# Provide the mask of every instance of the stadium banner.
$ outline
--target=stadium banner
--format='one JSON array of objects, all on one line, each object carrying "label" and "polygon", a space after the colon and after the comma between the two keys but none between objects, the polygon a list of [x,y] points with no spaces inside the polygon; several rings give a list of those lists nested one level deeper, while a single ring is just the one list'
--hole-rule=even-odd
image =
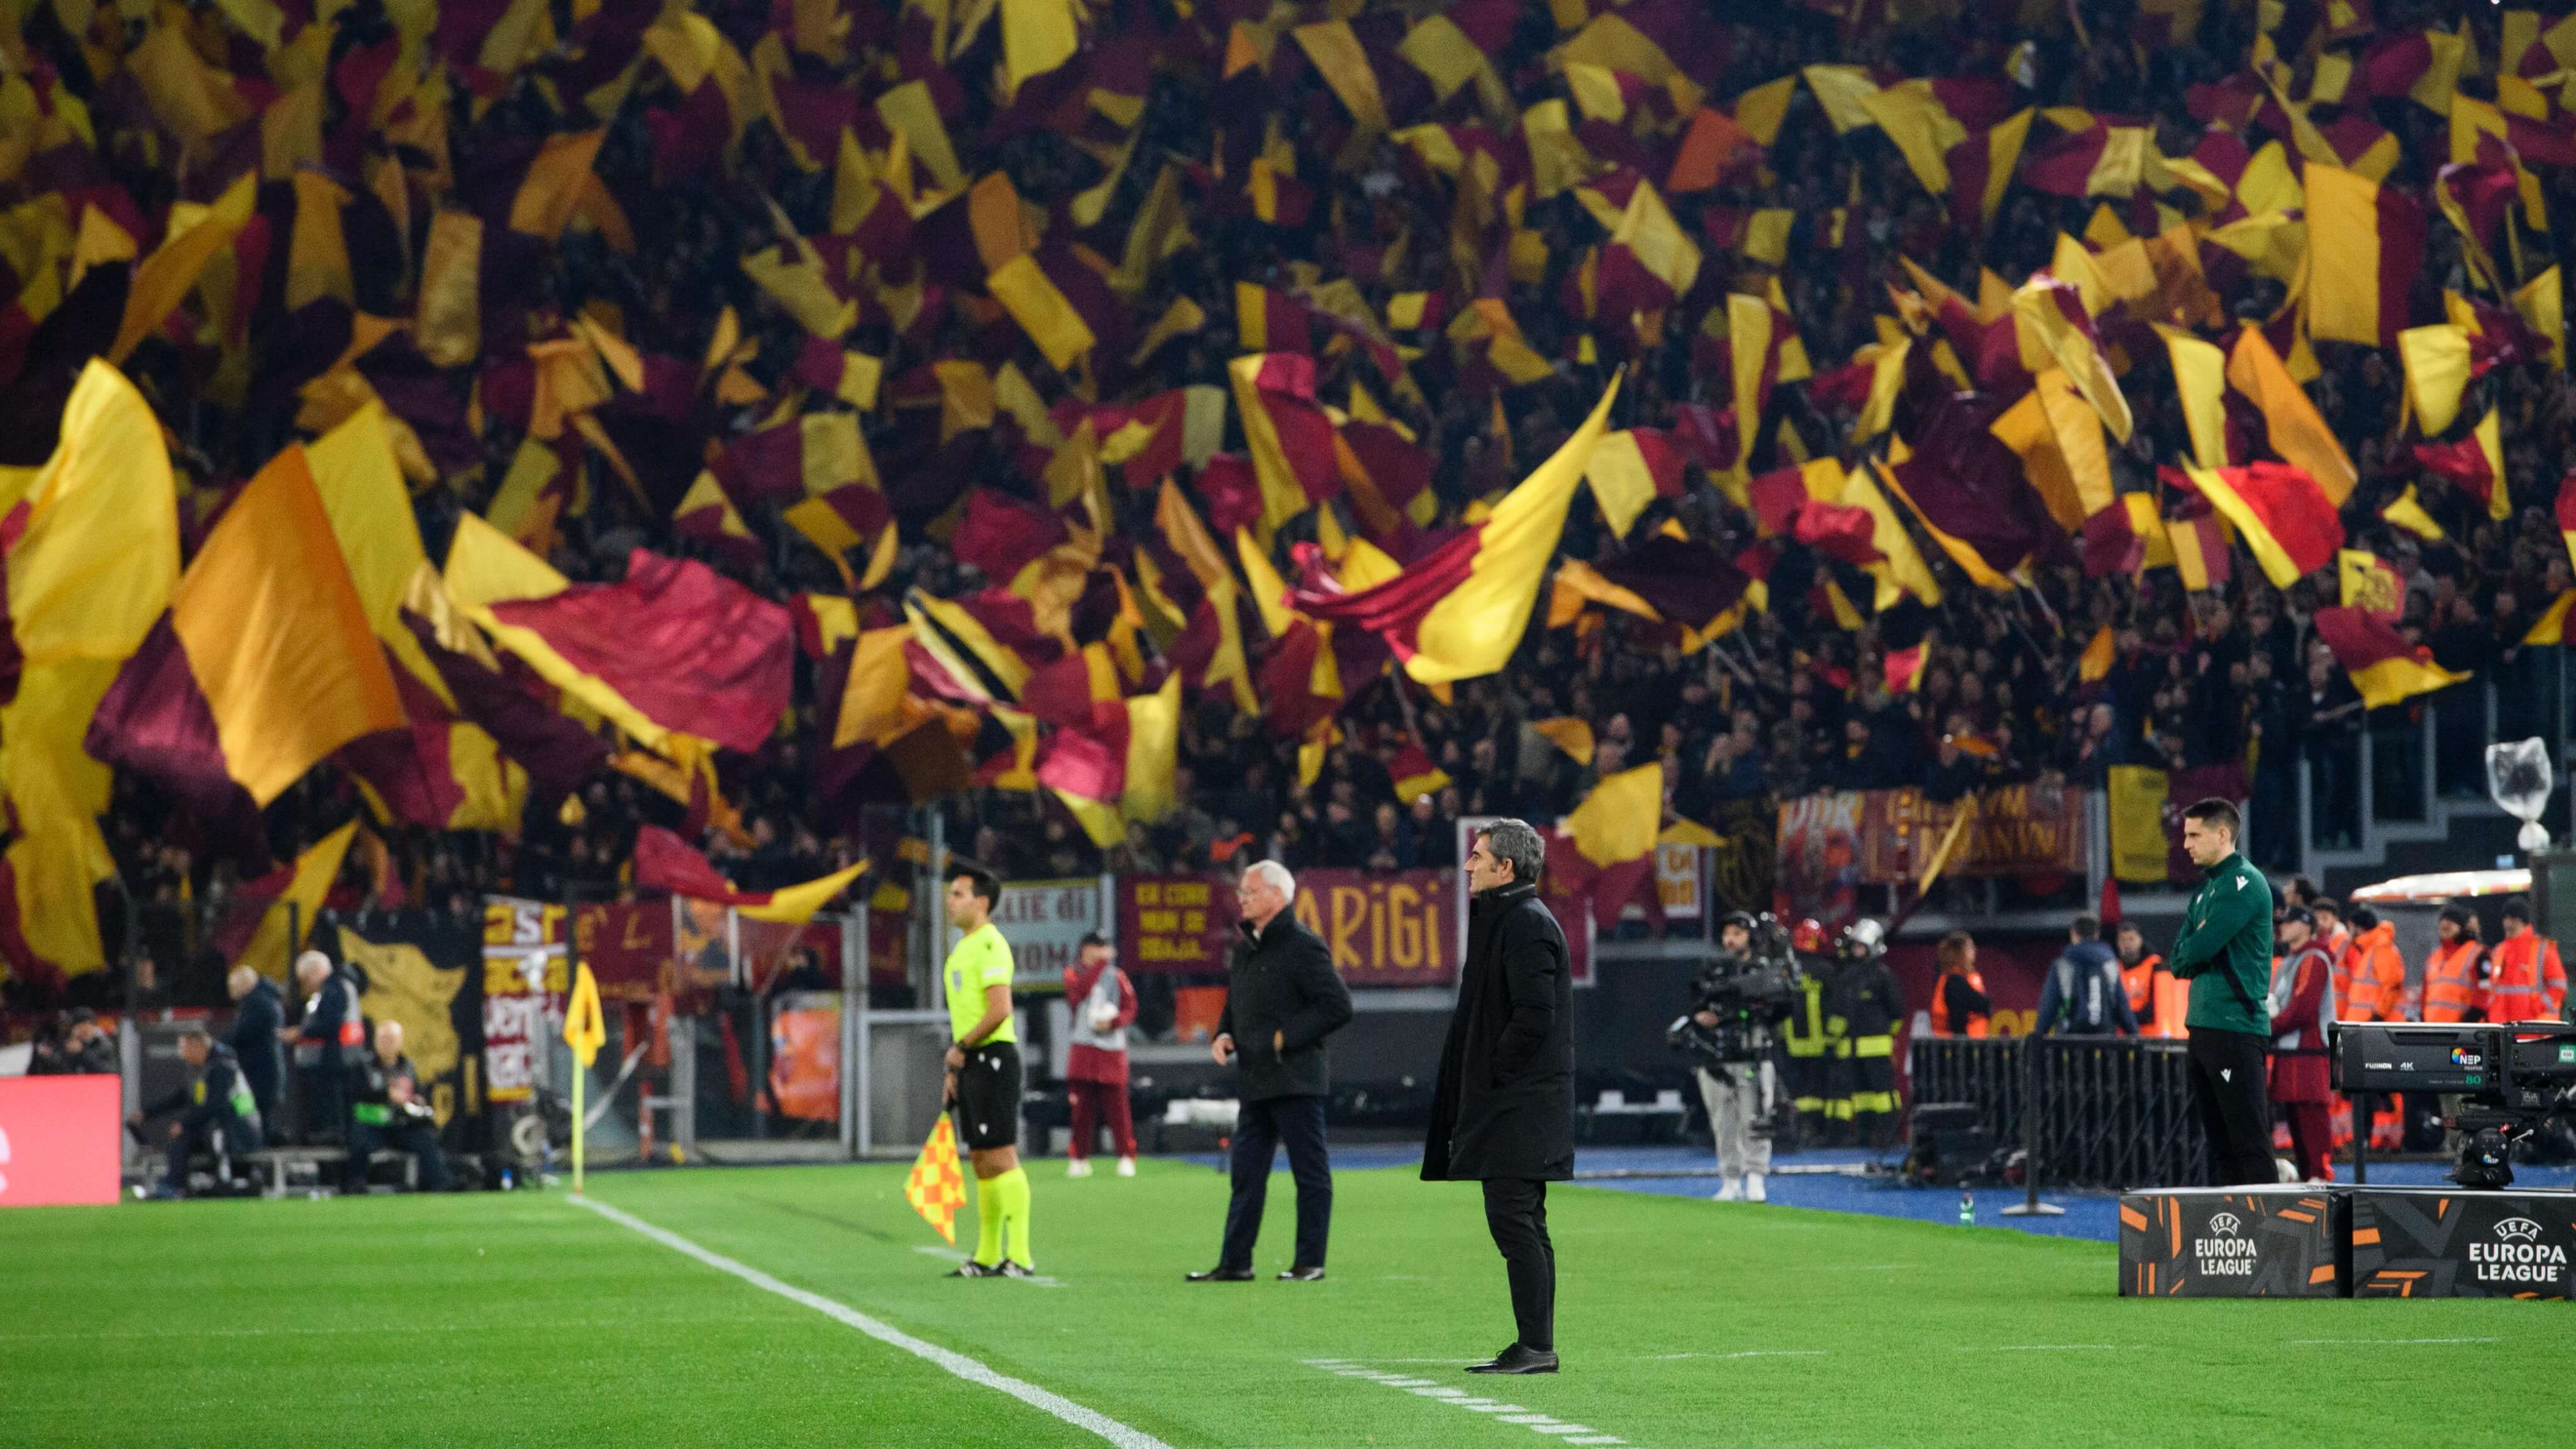
[{"label": "stadium banner", "polygon": [[675,953],[674,907],[667,901],[648,902],[582,903],[574,909],[574,943],[578,961],[591,967],[603,1000],[645,1001],[671,983]]},{"label": "stadium banner", "polygon": [[[1453,872],[1424,870],[1388,872],[1320,869],[1297,874],[1296,918],[1325,940],[1346,983],[1355,987],[1417,987],[1454,985],[1459,945],[1455,935],[1459,881]],[[1121,964],[1132,973],[1216,973],[1224,970],[1236,933],[1237,912],[1232,877],[1215,874],[1121,876],[1115,882]]]},{"label": "stadium banner", "polygon": [[839,1121],[841,1045],[841,997],[823,992],[786,992],[776,998],[770,1024],[769,1091],[775,1111],[781,1116],[816,1122]]},{"label": "stadium banner", "polygon": [[2219,797],[2243,805],[2251,789],[2243,767],[2224,763],[2170,772],[2143,766],[2113,766],[2108,772],[2107,788],[2110,844],[2110,874],[2128,884],[2191,884],[2202,877],[2181,847],[2182,810],[2201,799]]},{"label": "stadium banner", "polygon": [[2120,1296],[2341,1298],[2348,1295],[2346,1243],[2351,1232],[2349,1199],[2343,1191],[2288,1185],[2275,1188],[2177,1188],[2125,1193],[2119,1203]]},{"label": "stadium banner", "polygon": [[111,1074],[0,1077],[0,1207],[115,1203],[120,1196],[121,1078]]},{"label": "stadium banner", "polygon": [[570,976],[564,907],[522,897],[486,896],[483,920],[483,1020],[485,1101],[496,1106],[529,1102],[537,1088],[550,1085],[551,1044],[561,1039]]},{"label": "stadium banner", "polygon": [[2564,1193],[2462,1192],[2449,1187],[2397,1188],[2365,1186],[2351,1190],[2352,1283],[2355,1296],[2576,1298],[2576,1273],[2571,1273],[2571,1258],[2576,1258],[2576,1228]]},{"label": "stadium banner", "polygon": [[[1655,851],[1654,885],[1664,918],[1668,920],[1698,920],[1707,906],[1701,870],[1702,847],[1688,844],[1659,844]],[[1633,901],[1622,908],[1621,920],[1644,920],[1647,914],[1642,904]]]},{"label": "stadium banner", "polygon": [[404,1051],[418,1069],[421,1086],[439,1126],[442,1146],[451,1151],[480,1152],[484,1149],[484,1005],[483,919],[408,910],[364,913],[338,928],[336,943],[340,957],[364,979],[360,1008],[370,1022],[397,1021],[404,1026]]},{"label": "stadium banner", "polygon": [[1777,811],[1768,796],[1719,802],[1705,823],[1720,835],[1721,844],[1707,848],[1711,910],[1720,913],[1737,909],[1756,914],[1774,909],[1779,840]]},{"label": "stadium banner", "polygon": [[[1063,971],[1077,960],[1081,939],[1092,931],[1104,929],[1104,897],[1110,893],[1103,877],[1075,878],[1005,883],[992,917],[1010,944],[1015,967],[1015,987],[1020,990],[1060,990]],[[1231,905],[1231,887],[1225,892]]]},{"label": "stadium banner", "polygon": [[1810,917],[1827,922],[1847,921],[1857,914],[1858,858],[1862,795],[1847,792],[1814,794],[1782,801],[1778,808],[1776,856],[1779,908],[1784,921]]},{"label": "stadium banner", "polygon": [[2053,873],[2081,875],[2085,867],[2084,809],[2080,793],[2014,784],[1987,790],[1953,803],[1934,802],[1912,788],[1859,793],[1857,838],[1859,880],[1873,884],[1911,883],[1920,880],[1962,810],[1974,810],[1965,833],[1943,868],[1944,875],[1965,877],[2012,876]]}]

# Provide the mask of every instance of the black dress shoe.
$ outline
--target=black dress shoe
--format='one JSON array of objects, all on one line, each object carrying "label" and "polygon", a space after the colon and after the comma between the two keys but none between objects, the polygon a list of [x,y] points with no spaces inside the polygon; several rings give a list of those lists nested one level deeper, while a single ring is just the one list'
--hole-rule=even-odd
[{"label": "black dress shoe", "polygon": [[1293,1266],[1276,1274],[1277,1281],[1309,1282],[1320,1281],[1325,1277],[1325,1269],[1320,1266]]},{"label": "black dress shoe", "polygon": [[1227,1267],[1222,1265],[1209,1270],[1188,1272],[1185,1280],[1194,1283],[1209,1282],[1251,1282],[1256,1276],[1249,1267]]},{"label": "black dress shoe", "polygon": [[1559,1359],[1556,1352],[1526,1348],[1516,1342],[1491,1361],[1470,1366],[1466,1372],[1500,1374],[1553,1374],[1559,1372]]},{"label": "black dress shoe", "polygon": [[984,1265],[970,1258],[944,1276],[963,1278],[995,1278],[1007,1276],[1005,1268],[999,1265]]}]

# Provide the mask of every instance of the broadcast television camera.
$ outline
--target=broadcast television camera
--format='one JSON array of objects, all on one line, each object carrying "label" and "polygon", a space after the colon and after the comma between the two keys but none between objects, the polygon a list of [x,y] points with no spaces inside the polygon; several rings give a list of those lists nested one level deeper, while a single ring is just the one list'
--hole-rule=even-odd
[{"label": "broadcast television camera", "polygon": [[2433,1024],[2338,1022],[2332,1030],[2336,1088],[2344,1093],[2393,1092],[2453,1094],[2462,1099],[2449,1123],[2461,1136],[2461,1156],[2451,1178],[2465,1188],[2500,1189],[2512,1183],[2511,1153],[2576,1106],[2576,1024],[2538,1022]]},{"label": "broadcast television camera", "polygon": [[[1756,1064],[1771,1056],[1776,1025],[1792,1016],[1801,990],[1802,973],[1785,927],[1767,913],[1752,922],[1750,945],[1744,954],[1719,952],[1703,967],[1694,984],[1694,1006],[1667,1027],[1667,1043],[1696,1066],[1722,1073]],[[1698,1021],[1701,1011],[1718,1017],[1715,1026]],[[1769,1123],[1756,1126],[1757,1135],[1769,1135]]]}]

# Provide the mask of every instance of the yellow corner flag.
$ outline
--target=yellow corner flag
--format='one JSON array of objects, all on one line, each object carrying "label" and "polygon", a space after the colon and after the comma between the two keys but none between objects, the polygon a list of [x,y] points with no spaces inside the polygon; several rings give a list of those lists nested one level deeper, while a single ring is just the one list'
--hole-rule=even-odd
[{"label": "yellow corner flag", "polygon": [[571,1096],[573,1189],[577,1195],[583,1191],[584,1178],[585,1086],[589,1070],[607,1037],[595,978],[587,963],[577,963],[575,983],[565,1008],[564,1037],[575,1059]]},{"label": "yellow corner flag", "polygon": [[905,1200],[952,1245],[956,1241],[953,1223],[958,1208],[964,1203],[966,1194],[951,1120],[942,1114],[905,1181]]}]

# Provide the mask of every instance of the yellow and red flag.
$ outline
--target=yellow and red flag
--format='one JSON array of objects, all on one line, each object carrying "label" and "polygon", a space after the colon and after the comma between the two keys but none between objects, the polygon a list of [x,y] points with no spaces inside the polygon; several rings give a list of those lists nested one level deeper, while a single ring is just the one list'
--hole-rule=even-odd
[{"label": "yellow and red flag", "polygon": [[954,1218],[959,1207],[965,1202],[966,1192],[951,1120],[944,1113],[938,1120],[907,1177],[904,1189],[905,1201],[951,1244],[955,1242]]},{"label": "yellow and red flag", "polygon": [[2365,550],[2344,549],[2337,553],[2340,603],[2346,607],[2357,608],[2380,620],[2393,623],[2403,614],[2404,590],[2393,568],[2384,560]]},{"label": "yellow and red flag", "polygon": [[1572,500],[1603,434],[1618,387],[1615,379],[1590,415],[1558,451],[1508,494],[1487,518],[1459,532],[1393,578],[1368,589],[1331,598],[1300,593],[1299,606],[1316,619],[1357,625],[1383,635],[1413,680],[1432,685],[1499,671],[1521,640]]},{"label": "yellow and red flag", "polygon": [[2330,563],[2345,540],[2340,518],[2314,478],[2298,467],[2258,461],[2241,468],[2207,469],[2189,466],[2183,470],[2193,485],[2231,523],[2254,554],[2268,579],[2284,589],[2305,574]]},{"label": "yellow and red flag", "polygon": [[2427,650],[2410,644],[2388,625],[2358,607],[2319,608],[2314,617],[2316,632],[2349,674],[2366,707],[2378,708],[2464,681],[2471,675],[2450,671],[2433,662]]},{"label": "yellow and red flag", "polygon": [[735,907],[753,919],[799,925],[804,924],[869,868],[866,859],[810,881],[770,891],[736,891],[703,855],[675,833],[658,826],[640,826],[634,851],[635,883],[639,889],[661,891]]},{"label": "yellow and red flag", "polygon": [[2384,186],[2359,174],[2311,161],[2304,173],[2309,238],[2310,326],[2314,338],[2385,347],[2394,346],[2407,319],[2407,298],[2422,267],[2425,231],[2422,206],[2395,187]]},{"label": "yellow and red flag", "polygon": [[2265,419],[2268,445],[2280,457],[2306,471],[2318,483],[2328,500],[2339,508],[2357,481],[2357,471],[2336,437],[2260,329],[2250,324],[2243,327],[2229,354],[2226,374],[2230,385],[2252,402]]}]

